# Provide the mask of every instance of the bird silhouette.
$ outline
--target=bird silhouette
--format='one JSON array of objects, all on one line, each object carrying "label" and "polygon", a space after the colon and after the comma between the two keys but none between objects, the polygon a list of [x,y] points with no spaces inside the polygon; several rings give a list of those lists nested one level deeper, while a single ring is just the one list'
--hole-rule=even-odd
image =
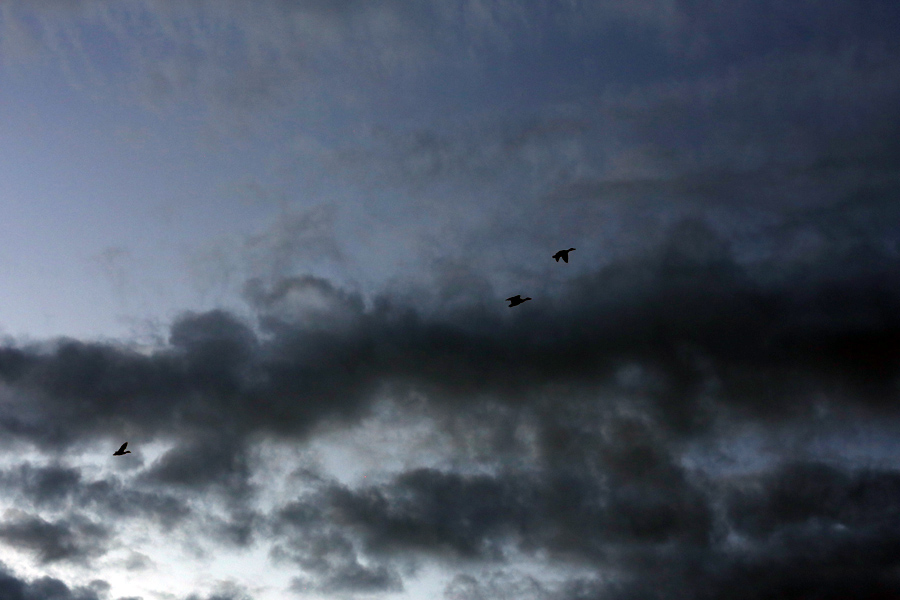
[{"label": "bird silhouette", "polygon": [[575,248],[571,248],[567,250],[561,250],[552,256],[558,263],[561,257],[564,262],[568,263],[568,253],[575,250]]},{"label": "bird silhouette", "polygon": [[132,452],[124,449],[126,448],[128,443],[126,442],[122,444],[122,445],[117,451],[113,453],[113,456],[121,456],[128,453]]},{"label": "bird silhouette", "polygon": [[520,295],[518,295],[505,299],[510,302],[509,307],[513,307],[523,303],[526,301],[531,300],[531,298],[527,297],[523,299]]}]

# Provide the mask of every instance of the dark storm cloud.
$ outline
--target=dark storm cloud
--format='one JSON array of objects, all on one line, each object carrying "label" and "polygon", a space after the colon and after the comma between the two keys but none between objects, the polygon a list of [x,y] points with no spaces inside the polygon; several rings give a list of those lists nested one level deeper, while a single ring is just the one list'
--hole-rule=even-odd
[{"label": "dark storm cloud", "polygon": [[[403,474],[387,485],[355,491],[334,485],[287,505],[277,516],[276,534],[286,540],[276,547],[313,573],[332,572],[309,557],[340,555],[345,563],[363,558],[377,563],[404,554],[421,559],[427,556],[477,558],[480,565],[504,564],[497,553],[483,553],[490,547],[527,553],[552,551],[561,562],[598,568],[598,579],[572,579],[561,585],[545,585],[521,576],[485,580],[461,574],[445,589],[446,598],[473,600],[516,589],[522,596],[545,599],[594,599],[781,598],[893,597],[899,592],[897,471],[845,470],[814,463],[790,463],[773,471],[723,481],[691,483],[684,479],[661,486],[653,475],[635,477],[646,489],[634,489],[622,474],[610,482],[599,474],[579,473],[594,489],[579,490],[580,484],[549,473],[542,479],[528,473],[470,477],[420,470]],[[673,518],[683,523],[692,510],[701,517],[702,527],[681,537],[658,536]],[[500,488],[525,490],[529,493],[498,494]],[[683,505],[671,497],[689,493]],[[723,508],[714,525],[711,514]]]},{"label": "dark storm cloud", "polygon": [[[321,328],[307,333],[320,361],[342,363],[345,378],[356,372],[349,356],[387,377],[427,391],[436,409],[472,411],[472,425],[490,413],[477,410],[484,397],[506,401],[536,419],[539,469],[478,476],[428,469],[405,472],[389,484],[356,490],[333,484],[284,508],[276,517],[277,555],[291,560],[314,577],[302,589],[326,589],[336,577],[354,582],[367,560],[385,570],[399,555],[502,562],[510,552],[545,552],[561,561],[573,558],[621,573],[615,586],[584,580],[546,596],[596,598],[693,597],[695,590],[708,589],[712,598],[798,593],[802,589],[827,590],[813,575],[823,568],[835,574],[826,581],[839,594],[855,588],[872,597],[896,590],[890,558],[897,542],[891,473],[843,475],[828,467],[812,467],[717,485],[686,472],[677,461],[681,440],[708,434],[715,419],[760,418],[762,423],[811,417],[821,400],[850,411],[872,411],[895,423],[900,340],[896,318],[900,288],[896,255],[881,243],[885,231],[869,224],[893,210],[876,201],[843,224],[827,215],[809,221],[832,228],[815,260],[763,262],[750,268],[736,264],[726,241],[697,218],[677,224],[657,252],[583,276],[566,289],[568,295],[505,318],[484,310],[472,312],[464,325],[439,313],[428,316],[382,303],[337,328],[343,340],[388,326],[367,343],[379,342],[378,352],[345,353]],[[289,342],[307,353],[294,319],[271,320],[272,348]],[[836,569],[854,552],[864,553],[865,566]],[[752,539],[744,551],[728,542],[729,532]],[[622,418],[617,411],[630,405],[642,418]],[[337,297],[333,288],[320,282],[311,286]],[[387,582],[376,569],[363,580]],[[501,418],[479,424],[502,429]]]},{"label": "dark storm cloud", "polygon": [[24,463],[0,472],[0,479],[4,492],[40,509],[58,510],[71,509],[82,510],[86,509],[117,518],[136,518],[155,523],[165,530],[170,530],[192,512],[184,500],[171,495],[139,488],[125,484],[117,477],[89,480],[84,479],[80,469],[56,465],[40,466]]},{"label": "dark storm cloud", "polygon": [[706,547],[713,531],[713,516],[706,490],[676,465],[663,440],[654,440],[646,427],[633,422],[610,419],[603,434],[598,423],[591,423],[591,432],[557,431],[570,447],[561,451],[560,440],[547,440],[541,467],[524,470],[508,469],[493,475],[469,475],[433,469],[418,469],[405,472],[386,484],[355,490],[332,482],[284,507],[274,517],[274,530],[287,546],[307,544],[312,534],[325,530],[332,536],[347,536],[357,544],[343,543],[347,549],[360,548],[368,558],[429,557],[453,561],[475,561],[499,564],[520,552],[549,554],[553,560],[603,562],[618,545],[677,545],[687,551]]},{"label": "dark storm cloud", "polygon": [[81,517],[75,517],[49,522],[40,517],[17,510],[8,510],[0,524],[0,541],[17,548],[23,548],[34,552],[41,563],[67,562],[86,563],[92,558],[104,554],[110,533],[107,527]]},{"label": "dark storm cloud", "polygon": [[[321,277],[296,273],[302,259],[344,260],[330,208],[287,215],[277,226],[247,241],[244,251],[258,274],[243,289],[255,323],[222,311],[183,314],[172,326],[168,345],[146,355],[108,344],[64,340],[41,347],[0,347],[0,424],[6,443],[30,442],[49,454],[106,437],[161,439],[175,444],[127,484],[116,478],[88,481],[77,468],[22,466],[6,470],[0,481],[41,509],[92,509],[173,528],[197,513],[192,497],[226,499],[227,514],[203,519],[201,530],[216,542],[242,548],[271,535],[273,558],[302,571],[291,587],[300,592],[344,594],[401,591],[403,565],[434,559],[453,566],[503,565],[521,555],[596,572],[560,585],[460,573],[445,590],[449,600],[503,598],[503,587],[540,600],[894,597],[900,595],[898,472],[796,462],[736,475],[688,469],[681,460],[688,444],[728,436],[740,426],[785,427],[798,439],[815,429],[829,409],[849,423],[874,415],[885,429],[897,426],[900,388],[899,114],[898,6],[896,2],[682,2],[612,2],[536,19],[546,5],[461,2],[440,13],[453,27],[417,28],[441,7],[411,8],[398,2],[270,2],[250,16],[236,5],[158,3],[149,29],[165,34],[120,40],[140,86],[156,99],[196,90],[240,110],[304,101],[328,104],[348,88],[327,75],[339,72],[361,96],[381,77],[435,66],[429,77],[374,102],[421,109],[399,123],[379,124],[316,152],[323,171],[349,185],[409,196],[388,207],[391,218],[457,206],[484,205],[484,228],[434,265],[434,286],[420,297],[389,288],[365,298]],[[490,472],[414,467],[362,488],[320,479],[309,492],[265,515],[253,511],[254,442],[273,439],[307,439],[322,425],[349,427],[369,414],[378,399],[422,395],[428,416],[453,436],[456,468],[472,447],[492,460]],[[42,562],[85,560],[105,550],[110,532],[78,518],[11,513],[0,527],[0,539],[36,553]],[[536,277],[537,267],[506,248],[527,246],[559,272],[549,255],[570,244],[579,248],[565,280]],[[492,110],[463,102],[442,124],[418,117],[456,102],[454,94],[417,92],[444,78],[468,94],[498,99]],[[27,34],[41,41],[83,35],[50,16]],[[492,260],[503,261],[524,289],[500,290],[491,277]],[[316,77],[328,80],[317,98],[288,93]],[[579,21],[590,49],[557,36]],[[615,52],[636,68],[614,71],[598,57]],[[510,311],[500,299],[521,291],[535,300]],[[205,32],[190,11],[219,16],[218,25]],[[21,598],[37,597],[30,584],[11,579]],[[241,598],[244,590],[224,589],[209,599]],[[639,68],[640,55],[666,68]],[[574,84],[555,87],[548,74]]]},{"label": "dark storm cloud", "polygon": [[217,486],[227,489],[234,495],[246,494],[250,491],[247,487],[250,471],[242,444],[217,436],[207,436],[200,439],[177,446],[163,455],[142,474],[142,478],[151,483],[202,489],[211,486]]},{"label": "dark storm cloud", "polygon": [[[354,592],[368,593],[381,592],[398,592],[403,590],[402,582],[395,570],[383,564],[363,564],[351,538],[319,515],[312,518],[289,508],[275,530],[280,533],[286,529],[291,532],[284,536],[285,541],[274,545],[271,554],[272,558],[278,562],[289,561],[302,569],[309,576],[295,578],[290,587],[297,592],[343,593]],[[298,511],[305,512],[305,506]]]},{"label": "dark storm cloud", "polygon": [[257,512],[239,507],[229,513],[226,518],[208,517],[203,525],[205,531],[213,538],[221,543],[240,548],[246,548],[258,541],[260,532],[264,531],[262,515]]},{"label": "dark storm cloud", "polygon": [[900,11],[895,3],[885,0],[872,0],[861,2],[838,0],[826,6],[812,0],[806,0],[785,5],[771,0],[761,2],[745,0],[722,6],[711,0],[680,0],[677,4],[677,22],[672,22],[682,50],[690,57],[699,57],[719,63],[731,63],[794,52],[834,50],[855,43],[878,45],[886,43],[896,50],[896,38],[891,34],[900,22]]},{"label": "dark storm cloud", "polygon": [[71,588],[61,581],[50,577],[43,577],[29,581],[19,578],[11,573],[6,566],[0,563],[0,597],[9,600],[102,600],[108,597],[109,584],[101,580],[95,580],[88,586]]},{"label": "dark storm cloud", "polygon": [[[439,406],[473,407],[487,398],[532,408],[552,386],[605,386],[627,396],[641,396],[669,429],[686,431],[702,425],[710,409],[777,418],[804,415],[816,394],[826,394],[832,402],[863,406],[893,415],[897,381],[900,287],[896,255],[875,236],[867,240],[845,230],[838,243],[826,243],[812,262],[765,261],[746,267],[735,262],[727,242],[700,219],[678,223],[655,253],[615,264],[579,278],[556,292],[539,290],[539,300],[512,313],[497,299],[493,308],[484,301],[462,313],[423,313],[383,296],[369,309],[323,280],[299,279],[270,290],[253,288],[263,327],[259,337],[249,325],[222,311],[186,315],[173,324],[169,347],[147,356],[107,345],[65,341],[48,351],[4,348],[0,366],[9,393],[29,401],[3,404],[2,425],[9,435],[55,446],[71,444],[111,428],[181,438],[178,446],[151,468],[151,476],[161,482],[194,486],[215,483],[238,490],[247,473],[241,440],[253,431],[303,436],[324,419],[361,417],[376,394],[388,388],[422,390]],[[639,373],[634,389],[623,383],[623,368]]]},{"label": "dark storm cloud", "polygon": [[378,560],[368,560],[364,565],[360,560],[362,555],[356,546],[353,536],[328,516],[328,506],[311,502],[297,501],[281,508],[275,518],[270,519],[269,527],[277,540],[269,553],[276,562],[290,562],[301,568],[306,576],[294,578],[291,588],[302,593],[315,592],[366,592],[403,591],[402,582],[396,570]]},{"label": "dark storm cloud", "polygon": [[637,568],[616,584],[585,581],[574,587],[566,597],[627,599],[704,597],[709,599],[774,597],[783,598],[892,598],[900,592],[900,579],[897,575],[899,538],[896,495],[897,471],[844,471],[816,463],[792,463],[774,471],[725,484],[726,511],[734,533],[745,540],[730,543],[722,537],[710,548],[700,552],[644,552]]},{"label": "dark storm cloud", "polygon": [[35,467],[28,463],[19,465],[18,469],[3,471],[0,475],[0,481],[7,491],[14,486],[21,488],[23,494],[38,506],[58,506],[64,503],[74,492],[80,488],[81,480],[81,473],[79,469],[54,465],[43,467]]},{"label": "dark storm cloud", "polygon": [[115,478],[109,478],[86,483],[77,497],[75,505],[88,507],[110,516],[140,519],[157,524],[165,531],[171,530],[190,516],[192,511],[187,502],[182,498],[157,491],[136,489]]},{"label": "dark storm cloud", "polygon": [[726,504],[730,519],[739,533],[752,538],[770,538],[774,533],[788,531],[800,538],[806,535],[816,536],[825,533],[836,537],[849,536],[851,531],[860,536],[889,537],[896,535],[900,519],[900,504],[896,500],[900,487],[900,472],[888,470],[864,469],[851,471],[820,463],[787,463],[772,472],[737,482],[727,497]]},{"label": "dark storm cloud", "polygon": [[[17,505],[32,505],[41,510],[43,514],[9,510],[0,524],[0,541],[14,549],[33,552],[41,564],[63,563],[90,567],[92,559],[104,555],[109,549],[118,547],[129,524],[163,535],[177,534],[176,526],[187,528],[212,543],[244,548],[255,542],[263,529],[261,516],[246,506],[245,478],[239,477],[238,490],[217,471],[200,482],[193,481],[195,476],[204,477],[203,468],[214,469],[218,461],[212,460],[189,473],[190,466],[173,470],[170,453],[135,476],[124,481],[118,477],[87,479],[80,469],[56,465],[38,466],[26,463],[0,471],[0,480],[5,498]],[[197,498],[196,489],[210,487],[225,492],[227,502],[222,516],[208,512],[216,500],[207,496]],[[133,552],[125,567],[130,570],[145,569],[153,563],[148,556]]]}]

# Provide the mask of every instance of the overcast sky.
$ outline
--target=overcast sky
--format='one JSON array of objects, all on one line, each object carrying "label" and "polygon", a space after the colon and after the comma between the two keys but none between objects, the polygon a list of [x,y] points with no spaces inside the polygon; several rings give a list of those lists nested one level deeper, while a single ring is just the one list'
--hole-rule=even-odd
[{"label": "overcast sky", "polygon": [[[893,0],[421,0],[4,0],[0,5],[0,598],[16,600],[353,600],[632,600],[871,599],[900,597],[900,32],[900,4]],[[511,309],[503,299],[517,294],[533,300]],[[568,264],[550,257],[573,246]],[[132,454],[110,456],[126,440]]]}]

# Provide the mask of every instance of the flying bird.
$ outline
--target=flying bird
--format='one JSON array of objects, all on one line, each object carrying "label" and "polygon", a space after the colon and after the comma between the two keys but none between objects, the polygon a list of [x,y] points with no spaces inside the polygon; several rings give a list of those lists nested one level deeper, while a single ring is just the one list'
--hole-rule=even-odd
[{"label": "flying bird", "polygon": [[520,295],[516,294],[518,295],[505,299],[510,302],[509,307],[513,307],[523,303],[526,301],[531,300],[531,298],[527,297],[523,299]]},{"label": "flying bird", "polygon": [[568,253],[575,250],[575,248],[571,248],[567,250],[561,250],[552,256],[558,263],[561,257],[564,262],[568,263]]},{"label": "flying bird", "polygon": [[126,442],[122,444],[122,445],[117,451],[113,453],[113,456],[121,456],[128,453],[132,452],[124,449],[126,448],[128,443]]}]

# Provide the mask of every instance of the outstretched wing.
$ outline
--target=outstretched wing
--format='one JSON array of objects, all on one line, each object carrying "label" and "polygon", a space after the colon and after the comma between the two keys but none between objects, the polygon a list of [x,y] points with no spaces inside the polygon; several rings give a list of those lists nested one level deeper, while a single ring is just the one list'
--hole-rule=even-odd
[{"label": "outstretched wing", "polygon": [[122,445],[117,452],[118,453],[122,453],[125,449],[126,448],[128,443],[126,442],[122,444]]},{"label": "outstretched wing", "polygon": [[567,253],[563,255],[562,254],[562,258],[564,262],[568,263],[568,253]]},{"label": "outstretched wing", "polygon": [[518,295],[505,299],[508,301],[514,301],[519,299],[520,295]]}]

